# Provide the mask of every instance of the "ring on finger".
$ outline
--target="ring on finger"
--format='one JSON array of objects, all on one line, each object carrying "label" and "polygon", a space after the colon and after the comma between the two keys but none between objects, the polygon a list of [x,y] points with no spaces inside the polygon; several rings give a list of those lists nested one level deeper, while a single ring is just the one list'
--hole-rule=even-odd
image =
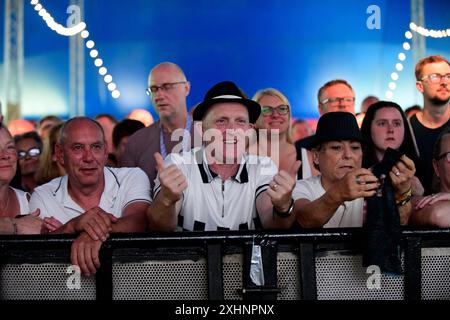
[{"label": "ring on finger", "polygon": [[279,187],[277,186],[279,185],[275,184],[271,187],[275,190]]},{"label": "ring on finger", "polygon": [[400,177],[400,172],[397,170],[394,174],[398,177],[399,175]]}]

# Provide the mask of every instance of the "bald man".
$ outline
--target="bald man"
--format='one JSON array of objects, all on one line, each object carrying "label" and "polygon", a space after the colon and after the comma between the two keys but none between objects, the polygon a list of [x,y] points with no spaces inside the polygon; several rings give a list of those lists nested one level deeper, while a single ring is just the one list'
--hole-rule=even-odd
[{"label": "bald man", "polygon": [[[189,151],[191,147],[190,136],[188,133],[192,133],[191,117],[188,115],[186,99],[190,91],[190,84],[181,68],[176,64],[169,62],[164,62],[155,66],[151,71],[149,75],[147,93],[150,97],[153,105],[160,118],[159,120],[148,127],[141,129],[130,137],[123,157],[119,165],[122,167],[139,167],[148,175],[152,188],[154,185],[154,181],[157,175],[156,163],[154,155],[158,151],[164,159],[168,154],[174,151],[175,146],[182,146],[178,151]],[[186,129],[186,134],[176,135],[184,141],[172,139],[172,134],[178,129]]]}]

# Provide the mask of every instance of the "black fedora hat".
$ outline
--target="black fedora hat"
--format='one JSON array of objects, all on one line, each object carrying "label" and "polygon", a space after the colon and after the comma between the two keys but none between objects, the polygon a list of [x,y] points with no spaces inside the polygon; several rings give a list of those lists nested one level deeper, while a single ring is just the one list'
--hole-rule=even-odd
[{"label": "black fedora hat", "polygon": [[322,143],[332,141],[338,141],[345,140],[362,142],[363,140],[357,121],[354,115],[348,112],[330,112],[321,116],[318,122],[315,135],[308,147],[308,149],[313,148]]},{"label": "black fedora hat", "polygon": [[197,121],[201,121],[209,108],[213,105],[218,103],[227,102],[237,102],[242,104],[247,107],[249,115],[249,121],[254,124],[260,115],[261,111],[260,105],[256,102],[252,100],[246,98],[242,91],[236,86],[236,84],[230,81],[223,81],[213,86],[206,94],[203,101],[196,107],[193,113],[193,120]]}]

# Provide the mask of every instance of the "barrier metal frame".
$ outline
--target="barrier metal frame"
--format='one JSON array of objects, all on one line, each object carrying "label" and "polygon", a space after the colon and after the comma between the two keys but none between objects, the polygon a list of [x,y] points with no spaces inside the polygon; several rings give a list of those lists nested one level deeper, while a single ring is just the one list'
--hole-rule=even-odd
[{"label": "barrier metal frame", "polygon": [[[277,252],[294,252],[299,258],[299,273],[301,300],[317,300],[316,263],[316,255],[321,252],[337,250],[349,250],[360,254],[363,249],[364,230],[360,228],[344,228],[340,229],[311,229],[299,232],[278,231],[235,231],[125,234],[114,234],[103,244],[100,253],[101,266],[96,273],[96,300],[109,301],[113,299],[113,262],[139,262],[148,258],[147,250],[155,250],[167,260],[179,260],[184,256],[198,255],[207,259],[208,300],[224,300],[223,266],[221,261],[224,255],[232,253],[242,253],[244,257],[243,268],[242,296],[244,300],[275,300],[280,290],[277,286]],[[75,237],[70,235],[15,236],[4,235],[0,237],[0,265],[11,263],[17,264],[24,263],[36,264],[41,263],[70,263],[70,247]],[[421,248],[450,247],[450,229],[439,229],[411,228],[402,229],[404,261],[404,299],[412,301],[421,300]],[[250,279],[250,273],[252,245],[256,241],[270,245],[262,245],[265,286],[257,286]]]}]

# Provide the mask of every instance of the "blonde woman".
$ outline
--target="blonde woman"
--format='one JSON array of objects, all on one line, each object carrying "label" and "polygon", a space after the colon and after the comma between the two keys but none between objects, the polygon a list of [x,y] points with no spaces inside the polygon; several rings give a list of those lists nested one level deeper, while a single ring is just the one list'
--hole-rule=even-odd
[{"label": "blonde woman", "polygon": [[[37,216],[39,213],[38,211],[29,216],[28,194],[23,191],[13,188],[9,184],[15,175],[17,168],[17,162],[18,156],[14,141],[10,133],[7,128],[0,124],[0,234],[39,234],[42,222]],[[24,217],[18,218],[20,216]]]},{"label": "blonde woman", "polygon": [[[292,116],[290,103],[285,95],[278,90],[273,88],[261,89],[254,95],[253,100],[257,102],[261,105],[262,111],[260,116],[256,123],[256,129],[258,129],[258,149],[257,153],[261,156],[269,156],[277,165],[280,170],[288,171],[297,160],[309,159],[306,150],[302,156],[303,159],[298,159],[296,149],[291,137],[291,122]],[[299,177],[307,178],[317,174],[311,164],[312,158],[307,161],[303,161],[299,171]]]}]

